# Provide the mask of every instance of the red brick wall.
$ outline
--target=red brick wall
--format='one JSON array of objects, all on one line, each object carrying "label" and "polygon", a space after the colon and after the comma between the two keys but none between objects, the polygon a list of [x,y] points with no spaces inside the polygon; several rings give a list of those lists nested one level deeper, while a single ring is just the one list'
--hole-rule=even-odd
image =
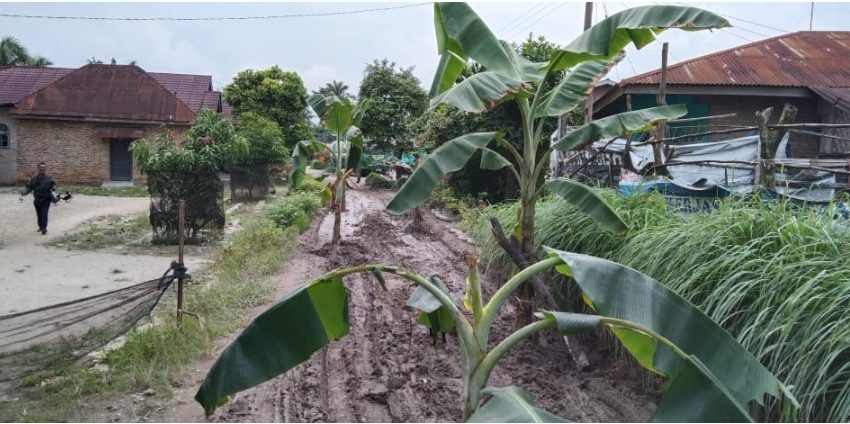
[{"label": "red brick wall", "polygon": [[[105,125],[93,123],[64,121],[18,119],[16,123],[17,143],[17,180],[26,181],[34,173],[38,162],[47,163],[49,173],[61,183],[86,183],[99,184],[110,180],[109,159],[109,141],[95,137],[94,132],[96,127]],[[172,127],[168,128],[177,139],[183,139],[186,131],[186,127]],[[137,169],[134,162],[134,183],[143,184],[146,179]],[[146,129],[145,136],[151,136],[157,132],[164,131],[163,127],[151,126]]]}]

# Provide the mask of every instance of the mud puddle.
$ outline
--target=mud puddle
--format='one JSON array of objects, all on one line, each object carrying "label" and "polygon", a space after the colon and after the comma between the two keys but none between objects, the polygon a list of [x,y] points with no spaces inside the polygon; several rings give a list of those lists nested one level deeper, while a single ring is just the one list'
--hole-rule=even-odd
[{"label": "mud puddle", "polygon": [[[461,371],[456,340],[451,337],[435,346],[427,331],[415,322],[416,313],[405,305],[412,286],[404,280],[387,275],[387,291],[380,289],[369,274],[350,276],[345,281],[350,291],[350,335],[317,353],[307,362],[284,375],[237,395],[209,420],[219,422],[283,421],[288,422],[444,422],[461,420]],[[279,296],[333,268],[377,262],[402,266],[427,276],[436,274],[447,284],[455,301],[460,302],[464,292],[465,255],[473,252],[473,248],[458,236],[454,227],[426,212],[423,227],[418,231],[410,231],[410,217],[389,215],[382,210],[393,193],[362,189],[348,191],[348,210],[343,216],[343,243],[335,252],[320,248],[329,238],[332,219],[326,219],[302,237],[302,251],[295,255],[280,276]],[[562,338],[553,332],[519,345],[499,363],[490,380],[492,386],[518,385],[532,393],[538,406],[573,421],[645,422],[649,420],[656,404],[657,394],[644,392],[635,370],[621,361],[597,360],[591,370],[576,371]],[[161,418],[166,421],[199,421],[204,419],[200,408],[191,399],[205,372],[230,340],[223,340],[208,361],[196,365],[183,390],[177,393],[175,406]],[[509,334],[513,323],[513,311],[508,305],[496,321],[491,339],[497,342]],[[483,284],[487,292],[495,290],[498,282],[485,276]],[[310,252],[324,252],[324,258]]]}]

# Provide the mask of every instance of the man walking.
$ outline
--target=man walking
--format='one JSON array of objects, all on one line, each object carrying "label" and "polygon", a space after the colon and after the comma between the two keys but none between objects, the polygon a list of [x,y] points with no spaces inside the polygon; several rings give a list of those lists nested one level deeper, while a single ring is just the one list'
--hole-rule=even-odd
[{"label": "man walking", "polygon": [[34,198],[34,202],[39,230],[43,235],[47,233],[48,217],[48,213],[51,202],[56,202],[53,193],[56,184],[52,177],[46,173],[46,166],[44,162],[38,163],[38,173],[30,179],[25,190],[20,193],[23,197],[33,191]]}]

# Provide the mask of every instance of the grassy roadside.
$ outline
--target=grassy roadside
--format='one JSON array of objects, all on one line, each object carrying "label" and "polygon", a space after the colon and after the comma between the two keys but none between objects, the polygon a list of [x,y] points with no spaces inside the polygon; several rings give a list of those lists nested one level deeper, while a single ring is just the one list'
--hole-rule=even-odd
[{"label": "grassy roadside", "polygon": [[59,188],[63,194],[66,190],[67,191],[74,195],[108,196],[117,197],[148,197],[149,195],[147,188],[143,186],[105,187],[100,186],[66,185],[60,185]]},{"label": "grassy roadside", "polygon": [[203,318],[203,325],[190,317],[186,318],[182,329],[178,331],[173,313],[175,297],[170,293],[166,295],[155,313],[155,326],[130,332],[122,346],[105,354],[98,367],[71,366],[50,373],[28,377],[14,394],[18,399],[0,403],[0,421],[103,421],[108,418],[96,415],[105,406],[111,417],[126,421],[140,421],[161,406],[175,387],[180,387],[185,366],[201,358],[212,346],[215,339],[241,328],[245,322],[245,313],[249,308],[269,302],[275,287],[269,279],[291,254],[299,234],[306,226],[303,220],[285,225],[273,213],[281,209],[302,211],[307,224],[322,202],[317,194],[308,192],[295,194],[269,205],[257,214],[242,216],[243,228],[219,246],[215,262],[210,268],[195,272],[185,291],[187,308]]}]

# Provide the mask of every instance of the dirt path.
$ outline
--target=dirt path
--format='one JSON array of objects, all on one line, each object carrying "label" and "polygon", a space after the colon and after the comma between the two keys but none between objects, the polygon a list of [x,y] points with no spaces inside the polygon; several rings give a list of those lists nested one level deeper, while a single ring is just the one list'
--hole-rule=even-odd
[{"label": "dirt path", "polygon": [[[96,217],[108,215],[128,215],[146,211],[149,205],[149,198],[93,196],[76,195],[71,202],[62,202],[50,208],[48,234],[42,235],[36,232],[35,215],[31,195],[20,203],[18,194],[0,193],[0,253],[3,262],[0,268],[0,315],[16,312],[92,295],[156,277],[168,267],[172,258],[148,255],[131,255],[100,251],[70,251],[42,245],[66,232],[76,229],[83,222]],[[190,268],[194,268],[200,263],[198,258],[188,258],[186,262]]]},{"label": "dirt path", "polygon": [[[351,329],[350,335],[286,374],[255,388],[240,393],[227,405],[219,409],[210,420],[229,422],[283,421],[288,422],[423,422],[460,420],[461,374],[456,340],[449,338],[447,344],[433,345],[427,331],[415,323],[415,312],[404,306],[412,286],[405,281],[387,276],[388,291],[379,289],[369,275],[348,277],[347,285],[351,293],[350,313]],[[426,213],[424,231],[409,232],[410,218],[387,215],[382,210],[391,193],[361,189],[349,192],[349,219],[344,221],[343,244],[336,253],[322,258],[307,252],[320,246],[333,219],[327,219],[302,238],[302,248],[279,277],[281,295],[330,269],[355,264],[381,262],[400,265],[426,275],[438,274],[449,287],[456,302],[462,298],[466,273],[464,255],[474,248],[459,239],[447,224]],[[621,363],[600,362],[597,369],[581,372],[574,368],[562,339],[555,334],[548,334],[538,339],[526,341],[503,359],[491,377],[490,384],[496,386],[517,385],[531,391],[538,406],[571,420],[580,421],[648,421],[655,406],[655,394],[643,394],[636,375]],[[206,371],[229,340],[223,340],[208,360],[194,367],[184,389],[177,393],[175,406],[161,418],[165,421],[202,421],[204,417],[192,398]],[[498,341],[509,333],[513,321],[511,308],[506,308],[495,324],[492,339]],[[487,280],[484,285],[491,292],[496,288],[496,282]]]}]

